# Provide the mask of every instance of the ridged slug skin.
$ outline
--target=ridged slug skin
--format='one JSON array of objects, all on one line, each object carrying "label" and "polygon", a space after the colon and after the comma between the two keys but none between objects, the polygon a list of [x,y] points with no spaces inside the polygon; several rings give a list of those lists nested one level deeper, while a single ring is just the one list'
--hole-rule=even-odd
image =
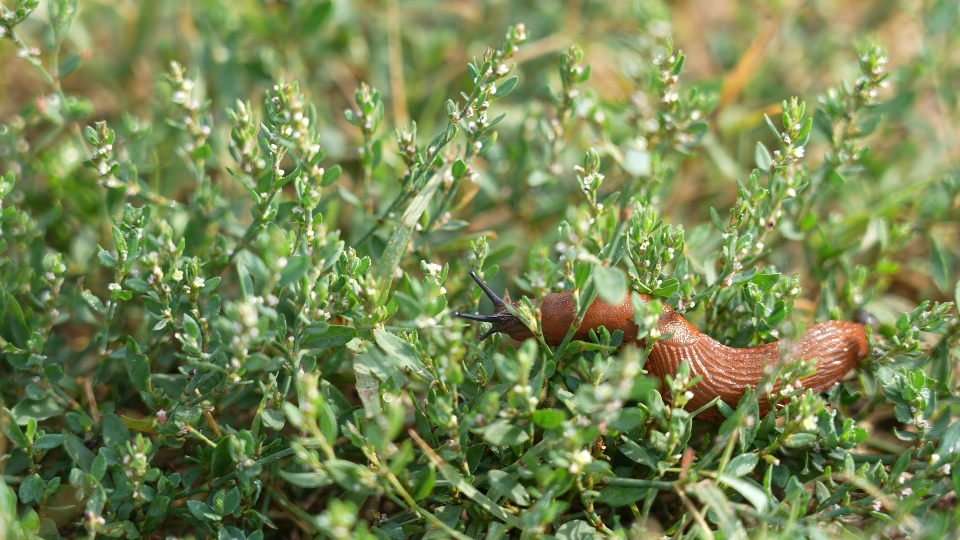
[{"label": "ridged slug skin", "polygon": [[[692,389],[694,395],[685,408],[689,410],[696,410],[718,396],[727,404],[735,409],[747,386],[756,387],[762,377],[765,365],[779,362],[782,353],[780,341],[751,348],[734,348],[723,345],[700,331],[675,312],[666,307],[657,325],[661,333],[673,332],[672,338],[654,343],[646,364],[647,371],[661,378],[676,372],[682,360],[688,360],[692,376],[703,376],[702,380]],[[837,382],[867,355],[868,347],[864,326],[858,323],[839,321],[828,321],[810,326],[801,340],[791,345],[786,357],[796,360],[817,359],[815,374],[800,381],[803,387],[817,392],[824,391]],[[698,415],[701,420],[722,421],[723,417],[714,406]],[[768,400],[759,399],[761,417],[768,412]]]},{"label": "ridged slug skin", "polygon": [[[718,396],[727,404],[735,409],[747,386],[756,387],[761,379],[765,365],[777,362],[781,357],[781,342],[770,343],[753,348],[734,348],[723,345],[701,331],[665,305],[657,325],[661,334],[673,333],[671,338],[655,342],[646,362],[648,372],[660,378],[675,374],[682,360],[688,360],[692,377],[702,376],[702,380],[691,389],[694,395],[685,408],[691,411],[698,409]],[[787,356],[795,360],[817,359],[816,373],[800,381],[804,387],[819,393],[835,384],[868,354],[868,345],[863,324],[841,321],[828,321],[810,326],[801,341],[791,344]],[[625,342],[636,340],[637,327],[634,321],[634,311],[628,296],[622,305],[607,304],[598,298],[587,310],[583,321],[573,338],[579,340],[587,339],[590,330],[605,326],[608,331],[623,330]],[[543,333],[546,343],[555,347],[561,343],[574,319],[574,304],[571,293],[547,294],[539,304]],[[455,314],[465,318],[495,323],[491,332],[504,332],[519,341],[532,336],[524,325],[507,313],[506,306],[499,298],[492,295],[496,310],[493,315]],[[703,420],[723,422],[724,418],[714,406],[696,416]],[[765,416],[768,411],[767,400],[759,399],[760,413]],[[482,284],[489,297],[493,293]],[[640,295],[645,302],[651,299],[647,296]]]}]

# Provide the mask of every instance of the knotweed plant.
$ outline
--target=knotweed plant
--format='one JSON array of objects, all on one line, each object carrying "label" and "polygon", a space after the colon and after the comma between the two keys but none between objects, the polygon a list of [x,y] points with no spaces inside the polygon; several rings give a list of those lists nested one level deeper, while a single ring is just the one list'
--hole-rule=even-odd
[{"label": "knotweed plant", "polygon": [[[958,257],[960,186],[956,157],[957,94],[956,25],[938,23],[947,7],[897,5],[923,25],[923,53],[915,58],[873,42],[823,50],[819,4],[777,15],[786,38],[763,70],[764,33],[711,76],[702,67],[734,45],[722,39],[685,55],[666,6],[653,2],[572,5],[561,22],[550,5],[465,3],[427,10],[415,3],[282,2],[106,3],[48,0],[5,0],[0,11],[0,56],[5,74],[0,120],[0,538],[365,538],[545,538],[938,537],[960,525],[960,425],[956,363],[960,356]],[[771,364],[735,407],[715,401],[723,422],[699,421],[688,407],[699,382],[689,358],[662,380],[647,374],[645,360],[662,335],[657,318],[669,307],[727,346],[746,347],[799,338],[811,323],[832,319],[866,321],[871,354],[849,377],[821,394],[802,387],[816,363],[788,357]],[[532,336],[521,343],[453,317],[454,312],[489,312],[469,271],[522,299],[509,308]],[[637,339],[600,326],[578,341],[573,335],[593,301],[623,302],[634,305]],[[539,297],[572,290],[575,323],[559,346],[545,340]],[[932,106],[945,123],[936,129],[915,128]],[[756,12],[741,20],[756,34]]]}]

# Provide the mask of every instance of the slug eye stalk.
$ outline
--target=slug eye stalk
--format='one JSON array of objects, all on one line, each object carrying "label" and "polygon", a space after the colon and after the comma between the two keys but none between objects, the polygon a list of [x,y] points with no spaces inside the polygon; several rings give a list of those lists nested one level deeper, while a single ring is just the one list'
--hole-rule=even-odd
[{"label": "slug eye stalk", "polygon": [[518,322],[515,317],[508,312],[506,303],[481,280],[472,269],[469,273],[470,276],[484,292],[494,305],[495,312],[491,314],[471,314],[458,312],[454,312],[453,316],[474,321],[491,323],[492,327],[478,339],[482,341],[494,333],[503,332],[515,326]]},{"label": "slug eye stalk", "polygon": [[504,301],[494,292],[479,278],[475,272],[470,270],[469,275],[478,285],[492,302],[496,311],[502,307],[506,307]]}]

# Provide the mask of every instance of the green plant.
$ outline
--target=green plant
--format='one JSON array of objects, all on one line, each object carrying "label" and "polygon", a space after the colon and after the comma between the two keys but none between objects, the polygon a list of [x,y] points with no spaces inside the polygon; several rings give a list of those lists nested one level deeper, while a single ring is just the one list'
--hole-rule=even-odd
[{"label": "green plant", "polygon": [[[887,50],[871,42],[859,48],[857,79],[822,92],[815,111],[743,54],[739,104],[780,103],[761,112],[736,110],[735,83],[686,83],[688,60],[669,34],[669,12],[657,2],[600,6],[577,35],[578,11],[558,20],[548,6],[516,4],[505,36],[497,47],[462,49],[500,29],[500,7],[475,4],[491,17],[446,31],[441,14],[404,10],[404,21],[431,29],[421,41],[400,31],[399,2],[387,2],[391,16],[373,24],[367,7],[303,0],[265,8],[254,2],[189,2],[176,14],[160,3],[137,5],[138,31],[129,46],[90,56],[84,36],[101,21],[118,34],[124,26],[111,5],[52,0],[41,17],[36,0],[20,0],[0,18],[1,55],[34,71],[19,94],[4,96],[0,133],[0,538],[183,536],[203,538],[610,537],[822,537],[865,534],[939,536],[958,524],[960,438],[953,364],[958,357],[960,284],[955,268],[960,191],[949,124],[938,147],[910,124],[925,112],[916,95],[929,95],[946,123],[958,119],[951,81],[956,59],[934,53],[959,37],[939,22],[949,1],[908,14],[924,24],[924,54],[890,74]],[[654,296],[653,303],[633,299],[647,348],[657,340],[656,317],[667,304],[726,344],[743,347],[799,336],[811,321],[874,314],[870,356],[852,379],[819,396],[798,387],[811,365],[785,362],[770,371],[719,424],[696,421],[684,407],[693,381],[685,364],[664,382],[673,398],[666,403],[642,367],[648,352],[605,330],[549,348],[541,336],[536,297],[572,289],[580,317],[597,297],[613,302],[634,291]],[[535,337],[517,345],[498,335],[478,343],[481,331],[453,318],[451,312],[485,309],[467,271],[525,295],[517,313]],[[800,56],[839,58],[798,22],[772,68],[800,67]],[[385,50],[348,67],[365,45],[376,47],[380,22],[392,33]],[[757,399],[789,399],[789,403],[761,419]],[[462,75],[445,70],[451,53],[470,59]],[[178,40],[174,31],[186,19],[203,37]],[[157,90],[136,98],[144,72]],[[384,84],[348,84],[356,72]],[[107,103],[98,86],[124,88]],[[824,16],[815,5],[795,18]],[[611,79],[627,90],[609,94]]]}]

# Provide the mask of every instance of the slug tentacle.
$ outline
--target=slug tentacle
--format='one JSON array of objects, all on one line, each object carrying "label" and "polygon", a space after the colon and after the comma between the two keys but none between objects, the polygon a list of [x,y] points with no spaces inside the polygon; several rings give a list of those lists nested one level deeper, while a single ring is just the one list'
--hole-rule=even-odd
[{"label": "slug tentacle", "polygon": [[494,305],[495,311],[491,314],[472,314],[457,312],[453,312],[453,316],[479,322],[487,322],[492,324],[491,329],[484,333],[478,340],[483,341],[492,334],[501,332],[513,336],[525,331],[529,334],[525,326],[512,314],[508,310],[506,303],[481,280],[473,270],[468,273],[472,279],[477,283]]},{"label": "slug tentacle", "polygon": [[[791,344],[781,341],[743,349],[725,346],[702,332],[665,305],[657,324],[661,335],[672,334],[670,338],[658,341],[652,346],[645,369],[662,380],[668,375],[675,375],[684,359],[688,362],[692,377],[700,376],[701,380],[691,389],[693,396],[686,406],[686,410],[696,410],[718,397],[732,407],[736,407],[748,386],[755,388],[761,380],[766,366],[778,362],[784,354],[791,360],[817,359],[815,374],[800,381],[803,387],[820,393],[835,384],[868,354],[868,345],[863,324],[843,321],[828,321],[810,326],[802,340]],[[583,320],[573,336],[578,340],[588,339],[590,330],[604,326],[610,331],[623,330],[625,342],[638,342],[633,308],[629,298],[619,305],[607,304],[598,298],[587,310]],[[575,308],[571,292],[547,294],[539,303],[543,335],[547,344],[555,346],[560,344],[574,321]],[[484,284],[474,272],[469,273],[495,305],[495,313],[487,315],[453,313],[458,317],[492,324],[491,329],[482,336],[481,340],[496,332],[503,332],[520,341],[533,335],[509,310],[506,303]],[[714,406],[696,416],[703,420],[720,421],[725,419]],[[760,413],[766,415],[770,406],[766,399],[759,399]],[[644,301],[650,300],[650,296],[640,295]]]}]

